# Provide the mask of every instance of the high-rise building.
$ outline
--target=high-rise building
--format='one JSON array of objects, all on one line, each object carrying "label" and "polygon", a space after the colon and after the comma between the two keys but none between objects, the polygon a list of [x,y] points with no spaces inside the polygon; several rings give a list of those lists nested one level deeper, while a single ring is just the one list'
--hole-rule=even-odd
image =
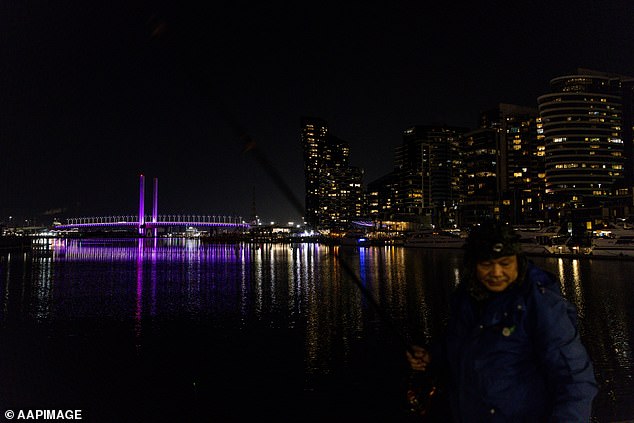
[{"label": "high-rise building", "polygon": [[395,164],[394,169],[397,179],[397,188],[395,192],[395,211],[402,215],[422,218],[424,222],[445,227],[455,223],[455,212],[461,200],[461,174],[460,139],[466,128],[443,125],[416,125],[405,130],[403,134],[403,144],[395,148]]},{"label": "high-rise building", "polygon": [[544,165],[545,146],[543,134],[537,132],[541,125],[537,108],[501,103],[496,107],[481,114],[480,127],[495,130],[497,139],[494,144],[499,151],[499,158],[496,171],[498,179],[499,201],[499,213],[506,220],[516,224],[533,224],[541,220],[543,216],[543,196],[545,176]]},{"label": "high-rise building", "polygon": [[500,143],[501,139],[498,129],[485,127],[476,129],[465,134],[462,144],[462,155],[464,170],[463,184],[464,188],[464,200],[460,209],[460,221],[463,226],[472,225],[492,216],[499,216],[500,212],[499,208],[502,198],[501,191],[501,150]]},{"label": "high-rise building", "polygon": [[[580,209],[613,207],[625,201],[631,203],[631,196],[632,132],[632,82],[634,78],[579,68],[576,74],[557,77],[550,81],[551,92],[538,97],[539,110],[545,143],[545,190],[549,205],[553,209]],[[596,218],[605,213],[599,211],[592,216]]]},{"label": "high-rise building", "polygon": [[362,216],[364,207],[364,195],[362,183],[363,170],[349,165],[350,149],[348,143],[329,133],[328,126],[325,120],[319,118],[303,117],[301,121],[301,137],[304,159],[306,223],[315,228],[321,229],[346,228],[353,220]]},{"label": "high-rise building", "polygon": [[398,191],[398,181],[396,173],[393,171],[367,184],[366,196],[368,217],[375,220],[389,220],[393,218],[395,207],[394,205],[397,191]]}]

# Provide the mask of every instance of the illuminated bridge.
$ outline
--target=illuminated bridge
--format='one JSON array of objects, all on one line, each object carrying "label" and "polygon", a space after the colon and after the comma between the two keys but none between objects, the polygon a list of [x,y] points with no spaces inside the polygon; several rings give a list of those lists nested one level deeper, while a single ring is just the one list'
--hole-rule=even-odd
[{"label": "illuminated bridge", "polygon": [[210,229],[214,228],[237,229],[249,229],[250,225],[243,221],[241,217],[180,214],[158,215],[158,179],[154,177],[153,206],[151,215],[145,215],[145,176],[140,174],[139,215],[124,215],[112,216],[67,218],[65,224],[54,225],[56,230],[73,230],[85,229],[89,230],[108,229],[116,230],[127,229],[136,230],[140,236],[156,236],[159,229],[163,229],[179,227],[189,228],[189,227]]}]

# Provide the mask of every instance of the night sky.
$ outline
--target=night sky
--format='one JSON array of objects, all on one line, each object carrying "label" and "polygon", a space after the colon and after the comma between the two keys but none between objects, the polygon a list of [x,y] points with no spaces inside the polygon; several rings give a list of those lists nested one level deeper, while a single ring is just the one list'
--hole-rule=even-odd
[{"label": "night sky", "polygon": [[[329,123],[330,131],[351,144],[351,164],[364,168],[366,184],[392,170],[394,147],[400,144],[402,131],[410,125],[438,123],[475,128],[479,113],[502,102],[536,107],[536,97],[547,92],[551,78],[571,74],[579,67],[634,75],[634,7],[630,0],[526,1],[433,2],[337,2],[211,2],[206,6],[179,2],[128,1],[0,1],[0,223],[9,215],[34,217],[47,224],[53,218],[138,213],[138,174],[146,174],[146,192],[151,192],[151,178],[159,177],[159,213],[238,215],[250,219],[254,200],[257,214],[266,222],[300,221],[301,213],[283,192],[286,186],[303,205],[304,195],[300,116],[322,117]],[[257,158],[267,161],[285,183],[280,186]]]}]

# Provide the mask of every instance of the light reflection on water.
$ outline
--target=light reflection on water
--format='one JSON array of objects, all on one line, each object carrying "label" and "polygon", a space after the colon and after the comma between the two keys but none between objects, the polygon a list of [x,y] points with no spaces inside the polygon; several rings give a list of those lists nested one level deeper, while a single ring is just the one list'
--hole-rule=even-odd
[{"label": "light reflection on water", "polygon": [[579,260],[544,258],[535,258],[536,262],[559,276],[562,283],[562,291],[566,297],[576,305],[580,322],[580,331],[594,363],[600,390],[595,403],[595,413],[602,417],[599,421],[621,421],[634,419],[634,406],[631,401],[634,396],[634,391],[632,345],[634,341],[634,299],[631,275],[634,271],[634,261]]},{"label": "light reflection on water", "polygon": [[[304,390],[314,389],[319,381],[353,377],[358,362],[379,363],[366,357],[377,349],[401,355],[400,338],[427,342],[440,332],[447,312],[448,296],[460,279],[461,253],[392,247],[355,248],[322,246],[313,244],[283,245],[204,245],[196,240],[153,239],[141,240],[58,240],[32,257],[3,256],[0,260],[2,326],[27,320],[50,330],[50,336],[60,336],[60,323],[85,319],[113,320],[129,326],[137,355],[142,355],[174,321],[204,327],[207,331],[221,330],[229,335],[228,342],[250,336],[262,336],[261,345],[271,356],[284,356],[283,348],[297,345],[302,354],[301,369],[294,368],[295,362],[271,361],[279,372],[300,372]],[[560,277],[563,294],[577,306],[582,336],[594,361],[601,389],[594,408],[600,422],[634,418],[634,409],[629,400],[634,394],[632,377],[633,303],[631,280],[634,262],[534,258],[535,262]],[[363,287],[371,293],[373,299],[366,298],[344,270],[337,256],[353,268]],[[375,300],[401,332],[396,335],[370,305]],[[279,348],[266,337],[280,335],[283,339]],[[386,363],[383,372],[392,371],[396,366]]]}]

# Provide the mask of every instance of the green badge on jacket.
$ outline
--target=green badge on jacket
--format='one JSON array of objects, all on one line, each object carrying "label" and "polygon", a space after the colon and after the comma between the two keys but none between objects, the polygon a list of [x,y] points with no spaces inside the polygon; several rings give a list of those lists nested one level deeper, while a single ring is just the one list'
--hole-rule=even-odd
[{"label": "green badge on jacket", "polygon": [[515,330],[515,325],[514,325],[510,327],[504,327],[502,330],[502,332],[503,336],[507,337],[511,335]]}]

